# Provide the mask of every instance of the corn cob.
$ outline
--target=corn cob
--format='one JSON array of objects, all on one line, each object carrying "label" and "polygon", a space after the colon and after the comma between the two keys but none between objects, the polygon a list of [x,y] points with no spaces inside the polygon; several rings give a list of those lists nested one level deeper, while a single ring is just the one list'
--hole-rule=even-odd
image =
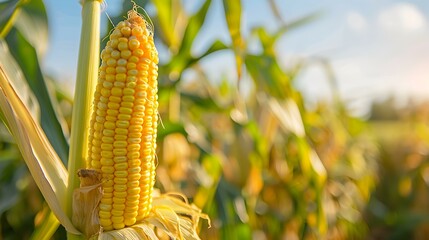
[{"label": "corn cob", "polygon": [[87,160],[87,167],[101,172],[103,194],[99,206],[99,222],[105,231],[131,226],[148,215],[151,208],[153,187],[155,180],[155,173],[156,161],[155,157],[158,115],[157,86],[158,54],[154,44],[153,34],[146,21],[134,11],[129,11],[127,20],[122,21],[115,27],[105,48],[101,53],[102,61],[99,72],[99,79],[96,87],[91,118],[89,140],[89,150]]}]

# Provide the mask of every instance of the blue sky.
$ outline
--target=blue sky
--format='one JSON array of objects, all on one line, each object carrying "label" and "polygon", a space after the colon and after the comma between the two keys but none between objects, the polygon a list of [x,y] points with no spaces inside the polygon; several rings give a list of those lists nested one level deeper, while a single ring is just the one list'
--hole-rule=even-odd
[{"label": "blue sky", "polygon": [[[374,99],[381,99],[393,93],[403,99],[413,96],[421,98],[429,95],[429,1],[421,0],[406,1],[386,0],[302,0],[298,1],[286,0],[276,0],[279,10],[287,21],[318,11],[322,13],[320,19],[306,26],[287,33],[277,44],[281,65],[286,68],[299,58],[325,58],[332,64],[342,96],[353,107],[362,110]],[[45,0],[50,20],[50,48],[45,58],[45,69],[71,87],[74,83],[81,24],[80,15],[81,7],[76,0],[59,1],[55,0]],[[312,102],[330,97],[324,73],[318,65],[310,65],[296,80],[297,86]],[[214,0],[203,32],[198,38],[194,51],[200,51],[215,38],[228,42],[229,38],[223,18],[221,0]],[[244,9],[243,24],[247,30],[255,26],[264,26],[271,31],[278,27],[266,0],[243,0]],[[231,53],[215,54],[202,63],[213,78],[220,78],[219,71],[234,78],[233,57]],[[121,1],[117,0],[107,0],[106,13],[113,15]],[[194,11],[201,1],[195,0],[184,0],[187,10]],[[105,26],[106,16],[102,16],[103,26]],[[244,34],[249,34],[245,29]]]}]

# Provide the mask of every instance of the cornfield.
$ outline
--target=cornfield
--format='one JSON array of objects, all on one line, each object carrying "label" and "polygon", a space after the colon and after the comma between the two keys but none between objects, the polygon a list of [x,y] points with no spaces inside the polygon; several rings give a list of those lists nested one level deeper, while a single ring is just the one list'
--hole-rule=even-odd
[{"label": "cornfield", "polygon": [[[75,91],[74,96],[43,68],[43,57],[46,53],[49,24],[43,0],[9,0],[0,2],[0,102],[2,123],[0,127],[0,239],[315,239],[424,239],[429,228],[428,190],[429,166],[426,161],[429,148],[428,104],[420,104],[404,109],[374,104],[369,119],[355,116],[338,93],[334,70],[327,59],[300,58],[285,67],[280,63],[277,47],[280,38],[287,37],[289,32],[315,23],[324,17],[317,13],[306,15],[292,21],[285,21],[277,10],[276,1],[267,1],[278,24],[273,31],[260,26],[248,30],[241,20],[244,13],[243,1],[222,1],[224,19],[215,19],[228,27],[229,40],[206,39],[204,51],[193,51],[201,44],[199,36],[208,31],[209,12],[217,1],[204,0],[194,12],[187,11],[182,0],[125,1],[104,26],[100,26],[100,18],[103,14],[102,0],[81,0],[83,22]],[[332,91],[332,101],[309,105],[307,97],[296,86],[297,79],[308,67],[320,65]],[[205,70],[204,63],[219,54],[233,58],[234,74],[217,72],[215,78]],[[377,114],[389,107],[396,114],[393,119],[377,118]],[[106,36],[101,36],[99,28],[106,29]],[[256,42],[259,47],[257,51],[250,46]]]}]

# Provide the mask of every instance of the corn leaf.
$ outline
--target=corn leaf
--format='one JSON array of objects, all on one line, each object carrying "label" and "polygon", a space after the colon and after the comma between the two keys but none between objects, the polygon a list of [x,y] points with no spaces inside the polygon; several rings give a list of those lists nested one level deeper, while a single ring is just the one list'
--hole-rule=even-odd
[{"label": "corn leaf", "polygon": [[280,126],[287,132],[289,131],[299,137],[305,137],[305,132],[304,127],[300,112],[296,103],[291,99],[286,100],[281,105],[276,99],[272,98],[268,101],[269,110],[270,109],[272,114],[277,117],[278,121],[280,122]]},{"label": "corn leaf", "polygon": [[275,0],[268,0],[268,2],[272,12],[273,12],[273,15],[277,18],[279,22],[283,23],[284,21],[283,17],[279,10],[279,7],[278,9],[276,2],[275,4]]},{"label": "corn leaf", "polygon": [[8,0],[10,1],[0,2],[0,37],[4,37],[13,25],[13,19],[15,18],[19,11],[19,6],[20,0]]},{"label": "corn leaf", "polygon": [[46,10],[42,0],[32,0],[22,6],[20,11],[19,18],[16,19],[15,26],[23,36],[36,50],[38,56],[41,57],[45,54],[48,44],[48,20]]},{"label": "corn leaf", "polygon": [[[191,56],[190,52],[181,52],[181,55],[177,55],[166,65],[160,67],[160,72],[163,71],[172,71],[178,74],[178,75],[176,80],[180,79],[184,69],[190,67],[194,64],[198,63],[201,59],[215,52],[227,49],[229,48],[222,42],[218,40],[215,40],[206,51],[199,56],[195,57]],[[162,84],[166,81],[160,81],[161,85]]]},{"label": "corn leaf", "polygon": [[51,239],[53,235],[57,229],[60,223],[58,221],[56,217],[50,209],[46,207],[42,210],[41,214],[43,214],[43,218],[41,221],[40,225],[37,225],[30,239],[33,240],[46,240]]},{"label": "corn leaf", "polygon": [[284,73],[278,64],[276,59],[274,56],[262,55],[250,55],[250,54],[245,57],[245,61],[246,67],[258,88],[266,92],[269,92],[273,96],[277,98],[284,98],[292,95],[289,76]]},{"label": "corn leaf", "polygon": [[20,193],[16,183],[26,175],[26,171],[25,166],[21,165],[20,167],[16,167],[13,160],[17,154],[8,150],[4,150],[0,152],[1,157],[0,158],[0,171],[2,174],[0,178],[0,183],[2,187],[0,189],[0,216],[12,206],[16,204],[19,199]]},{"label": "corn leaf", "polygon": [[222,50],[227,49],[227,46],[222,42],[218,40],[214,41],[210,46],[205,52],[198,56],[192,56],[191,50],[195,39],[202,27],[205,22],[206,16],[212,0],[206,0],[197,12],[188,19],[181,42],[178,52],[173,57],[168,64],[160,67],[160,72],[167,71],[177,74],[172,76],[176,76],[172,79],[169,79],[169,81],[164,81],[160,80],[161,85],[164,82],[170,83],[171,80],[175,83],[179,82],[184,69],[189,67],[201,60],[201,59],[214,52]]},{"label": "corn leaf", "polygon": [[67,187],[67,183],[68,173],[58,156],[50,144],[42,129],[33,118],[27,108],[19,97],[16,91],[10,83],[10,78],[4,70],[2,62],[0,64],[0,107],[6,125],[11,133],[14,137],[29,170],[50,208],[65,228],[70,232],[78,234],[79,232],[74,227],[64,211],[64,206]]},{"label": "corn leaf", "polygon": [[15,77],[9,83],[16,89],[21,90],[17,93],[30,112],[34,119],[40,119],[40,111],[39,104],[31,89],[28,84],[23,72],[9,51],[7,44],[4,40],[0,40],[0,53],[2,66],[4,71],[9,75]]},{"label": "corn leaf", "polygon": [[167,136],[174,133],[179,133],[186,136],[186,131],[184,126],[183,123],[177,122],[163,121],[163,125],[164,127],[158,129],[158,135],[157,137],[158,141],[161,141]]},{"label": "corn leaf", "polygon": [[201,182],[201,185],[194,197],[194,203],[198,206],[208,206],[213,204],[215,192],[216,192],[216,187],[214,187],[218,184],[218,180],[222,172],[222,168],[221,161],[218,156],[212,155],[206,155],[202,160],[202,168],[196,170],[197,175],[199,178],[199,182]]},{"label": "corn leaf", "polygon": [[186,27],[181,44],[181,46],[179,50],[179,54],[190,55],[191,53],[191,48],[194,41],[201,28],[205,21],[210,4],[211,4],[211,0],[206,0],[203,5],[194,15],[189,18],[188,24]]},{"label": "corn leaf", "polygon": [[47,86],[38,61],[38,55],[35,49],[24,37],[20,32],[13,28],[6,38],[12,55],[19,64],[27,82],[29,87],[31,88],[39,103],[41,114],[41,125],[46,135],[63,163],[67,162],[69,146],[63,133],[63,129],[61,123],[59,123],[65,120],[59,118],[53,105],[55,102],[48,92]]},{"label": "corn leaf", "polygon": [[[177,44],[177,36],[175,35],[174,28],[173,14],[172,3],[173,0],[155,0],[153,1],[152,1],[155,6],[157,10],[157,14],[156,19],[159,24],[158,25],[161,31],[159,31],[161,37],[166,44],[170,46],[173,45]],[[177,9],[174,10],[177,11]]]},{"label": "corn leaf", "polygon": [[212,53],[222,50],[225,50],[229,48],[224,44],[224,43],[219,40],[217,40],[212,43],[212,44],[204,53],[197,57],[192,57],[189,61],[187,65],[187,67],[188,67],[198,62],[203,58],[211,54]]},{"label": "corn leaf", "polygon": [[223,4],[227,23],[232,42],[232,44],[235,56],[236,63],[236,67],[238,79],[241,79],[244,52],[245,50],[245,42],[241,34],[241,15],[242,9],[241,4],[241,0],[236,0],[232,1],[228,0],[223,0]]},{"label": "corn leaf", "polygon": [[4,25],[9,19],[13,13],[16,8],[18,7],[18,2],[19,4],[20,0],[10,0],[8,1],[0,2],[0,12],[2,13],[0,16],[0,30],[2,30]]},{"label": "corn leaf", "polygon": [[280,35],[287,31],[293,30],[301,27],[313,22],[318,19],[322,16],[322,13],[318,11],[317,11],[301,17],[300,17],[291,21],[287,23],[282,27],[281,27],[276,35]]}]

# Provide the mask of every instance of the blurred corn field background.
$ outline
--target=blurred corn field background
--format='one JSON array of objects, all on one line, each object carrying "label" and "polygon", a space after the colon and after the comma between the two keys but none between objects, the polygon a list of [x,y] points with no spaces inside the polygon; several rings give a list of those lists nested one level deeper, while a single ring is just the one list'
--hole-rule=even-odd
[{"label": "blurred corn field background", "polygon": [[[276,1],[267,1],[278,23],[275,30],[267,30],[261,26],[245,30],[251,34],[242,35],[244,27],[240,20],[244,10],[239,1],[223,1],[224,22],[229,30],[230,42],[210,38],[205,50],[195,53],[199,34],[216,29],[207,29],[208,13],[214,1],[206,0],[192,13],[186,12],[181,0],[159,1],[135,1],[142,7],[148,9],[155,27],[156,44],[161,54],[159,77],[159,103],[162,122],[159,127],[158,148],[157,188],[163,191],[181,192],[211,217],[211,228],[205,220],[200,227],[201,239],[425,239],[429,232],[429,211],[428,202],[429,166],[427,160],[429,149],[429,103],[410,102],[407,108],[398,108],[392,99],[374,103],[366,119],[354,116],[338,92],[335,74],[329,62],[323,59],[298,59],[285,68],[278,62],[277,41],[292,31],[317,22],[323,15],[317,13],[306,15],[292,21],[285,21],[277,10]],[[45,6],[42,0],[0,0],[0,62],[16,73],[14,85],[18,86],[60,157],[66,162],[73,100],[71,92],[43,70],[41,60],[46,52],[49,26]],[[0,125],[0,239],[29,239],[35,231],[40,231],[40,222],[48,216],[48,209],[7,129]],[[320,65],[331,89],[332,100],[310,105],[304,95],[296,86],[296,79],[306,67]],[[232,74],[217,72],[220,81],[214,81],[203,66],[205,60],[221,52],[234,59],[236,72]],[[113,23],[120,22],[132,6],[131,1],[124,1],[121,9],[117,9],[118,14],[110,17]],[[52,239],[64,239],[65,230],[60,226]],[[249,48],[249,42],[260,46],[257,50]],[[113,28],[110,22],[105,26],[108,30]]]}]

